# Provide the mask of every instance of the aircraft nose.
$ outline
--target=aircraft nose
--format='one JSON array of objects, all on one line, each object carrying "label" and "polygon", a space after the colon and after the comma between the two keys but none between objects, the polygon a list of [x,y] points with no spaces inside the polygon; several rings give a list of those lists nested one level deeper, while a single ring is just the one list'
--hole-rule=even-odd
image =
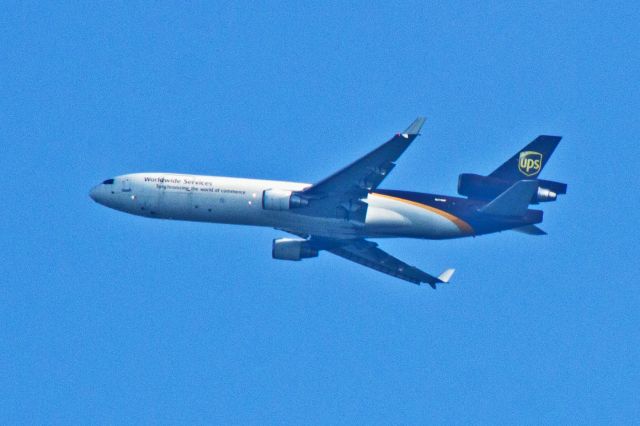
[{"label": "aircraft nose", "polygon": [[90,198],[94,200],[96,202],[100,202],[99,197],[100,189],[100,185],[97,185],[90,190],[89,193]]}]

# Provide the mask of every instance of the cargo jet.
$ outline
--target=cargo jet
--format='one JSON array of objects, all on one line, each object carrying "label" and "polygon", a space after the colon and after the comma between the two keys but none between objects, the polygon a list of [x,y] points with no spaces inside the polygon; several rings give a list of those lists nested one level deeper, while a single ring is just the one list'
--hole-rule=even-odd
[{"label": "cargo jet", "polygon": [[532,235],[546,234],[535,225],[542,222],[543,211],[530,209],[528,205],[556,200],[558,194],[566,194],[567,184],[537,178],[561,139],[555,136],[539,136],[489,175],[461,174],[458,181],[458,193],[467,198],[378,188],[391,171],[400,156],[418,136],[425,119],[420,116],[405,130],[363,157],[315,184],[279,181],[165,173],[134,173],[107,179],[89,192],[92,199],[108,207],[143,217],[272,227],[292,234],[296,238],[280,238],[272,241],[272,258],[297,261],[318,256],[320,251],[325,251],[395,277],[417,284],[426,283],[435,289],[437,283],[448,283],[455,270],[449,268],[436,277],[385,253],[371,238],[400,238],[445,239],[475,236],[507,230],[513,230]]}]

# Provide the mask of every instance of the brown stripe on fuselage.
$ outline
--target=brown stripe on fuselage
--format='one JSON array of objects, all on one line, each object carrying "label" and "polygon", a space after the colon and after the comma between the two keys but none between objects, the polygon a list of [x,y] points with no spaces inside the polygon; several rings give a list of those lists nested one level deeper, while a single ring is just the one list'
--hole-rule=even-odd
[{"label": "brown stripe on fuselage", "polygon": [[449,220],[455,224],[463,233],[473,235],[474,233],[473,228],[466,222],[458,217],[451,214],[447,212],[425,204],[406,199],[379,193],[373,192],[372,194],[376,196],[382,197],[393,200],[412,205],[429,211],[437,214]]}]

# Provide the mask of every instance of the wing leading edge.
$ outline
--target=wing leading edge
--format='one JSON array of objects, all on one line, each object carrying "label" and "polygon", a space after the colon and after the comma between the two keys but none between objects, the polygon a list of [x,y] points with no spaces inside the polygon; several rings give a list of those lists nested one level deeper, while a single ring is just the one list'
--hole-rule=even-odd
[{"label": "wing leading edge", "polygon": [[418,117],[403,133],[396,134],[393,138],[368,154],[321,181],[303,191],[303,195],[312,198],[336,197],[340,199],[356,199],[363,198],[378,186],[395,166],[394,162],[399,158],[418,135],[426,119],[422,117]]}]

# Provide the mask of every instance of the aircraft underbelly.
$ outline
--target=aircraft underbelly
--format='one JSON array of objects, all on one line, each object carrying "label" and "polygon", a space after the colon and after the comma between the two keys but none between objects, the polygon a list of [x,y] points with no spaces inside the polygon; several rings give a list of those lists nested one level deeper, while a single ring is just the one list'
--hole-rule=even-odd
[{"label": "aircraft underbelly", "polygon": [[187,196],[183,194],[167,194],[159,198],[157,217],[181,220],[271,227],[283,229],[295,233],[322,236],[330,238],[354,238],[360,235],[359,231],[362,227],[341,219],[316,217],[297,214],[289,211],[268,211],[263,209],[258,201],[236,197],[225,198],[199,195]]}]

